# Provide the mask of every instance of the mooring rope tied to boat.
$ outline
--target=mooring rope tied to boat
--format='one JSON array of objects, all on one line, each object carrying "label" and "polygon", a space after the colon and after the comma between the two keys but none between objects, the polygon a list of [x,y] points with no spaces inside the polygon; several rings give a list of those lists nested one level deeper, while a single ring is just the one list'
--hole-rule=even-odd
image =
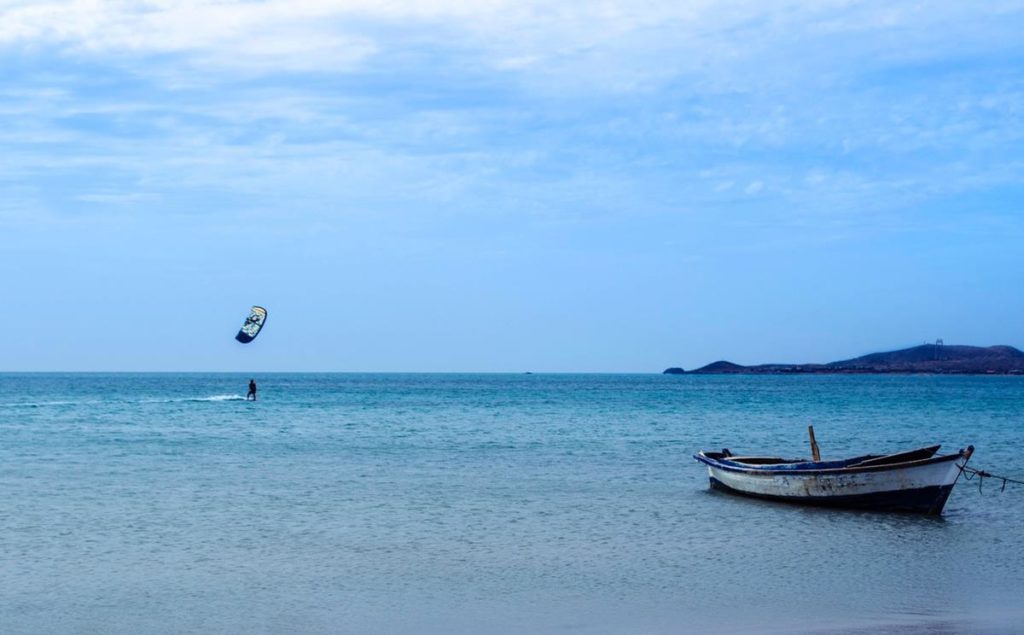
[{"label": "mooring rope tied to boat", "polygon": [[1002,486],[1000,492],[1005,491],[1007,482],[1024,485],[1024,480],[1020,480],[993,474],[986,471],[972,468],[963,465],[958,467],[968,482],[978,476],[978,481],[979,493],[982,493],[982,486],[985,478],[993,478],[1002,480]]}]

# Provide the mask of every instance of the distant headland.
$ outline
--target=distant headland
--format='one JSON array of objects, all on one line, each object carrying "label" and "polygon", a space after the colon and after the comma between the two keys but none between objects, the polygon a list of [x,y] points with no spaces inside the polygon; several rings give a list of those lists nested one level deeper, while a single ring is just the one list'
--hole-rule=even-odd
[{"label": "distant headland", "polygon": [[689,372],[677,367],[666,369],[664,374],[864,374],[887,373],[970,374],[1024,374],[1024,352],[1013,347],[1004,345],[985,347],[958,345],[944,345],[940,342],[935,344],[927,344],[895,351],[874,353],[852,359],[822,364],[765,364],[745,366],[725,361],[717,361]]}]

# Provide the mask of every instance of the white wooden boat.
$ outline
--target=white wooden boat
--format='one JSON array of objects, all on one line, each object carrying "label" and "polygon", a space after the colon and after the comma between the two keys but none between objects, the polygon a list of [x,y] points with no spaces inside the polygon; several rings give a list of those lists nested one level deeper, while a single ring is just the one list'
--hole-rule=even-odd
[{"label": "white wooden boat", "polygon": [[716,452],[701,451],[693,457],[707,466],[711,488],[746,496],[793,503],[837,507],[909,512],[940,515],[957,480],[973,451],[973,445],[949,455],[937,455],[939,445],[889,455],[866,455],[838,461],[814,461],[768,457],[749,457],[735,456],[727,450]]}]

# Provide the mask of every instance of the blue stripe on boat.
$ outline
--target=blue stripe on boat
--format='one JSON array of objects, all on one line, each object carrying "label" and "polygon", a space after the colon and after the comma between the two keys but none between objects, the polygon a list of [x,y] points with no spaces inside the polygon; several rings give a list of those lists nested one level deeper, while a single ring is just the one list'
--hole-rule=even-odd
[{"label": "blue stripe on boat", "polygon": [[840,472],[845,473],[890,471],[897,467],[926,465],[959,460],[962,456],[963,450],[959,453],[932,457],[898,464],[887,464],[860,466],[855,464],[865,457],[843,461],[787,463],[774,465],[756,465],[698,454],[692,456],[695,460],[717,468],[729,471],[751,473],[763,473],[777,475],[786,475],[790,474],[801,475],[820,473],[826,474]]}]

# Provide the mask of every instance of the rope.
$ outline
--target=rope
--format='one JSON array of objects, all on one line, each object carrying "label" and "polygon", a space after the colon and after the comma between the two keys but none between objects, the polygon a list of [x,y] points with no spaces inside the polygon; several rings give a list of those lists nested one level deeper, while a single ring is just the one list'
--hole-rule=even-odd
[{"label": "rope", "polygon": [[1004,476],[996,475],[983,470],[979,470],[962,465],[959,468],[965,479],[969,481],[977,477],[978,481],[979,493],[982,493],[982,486],[985,478],[993,478],[1002,480],[1002,486],[999,492],[1004,492],[1007,483],[1011,483],[1024,485],[1024,480],[1019,480]]}]

